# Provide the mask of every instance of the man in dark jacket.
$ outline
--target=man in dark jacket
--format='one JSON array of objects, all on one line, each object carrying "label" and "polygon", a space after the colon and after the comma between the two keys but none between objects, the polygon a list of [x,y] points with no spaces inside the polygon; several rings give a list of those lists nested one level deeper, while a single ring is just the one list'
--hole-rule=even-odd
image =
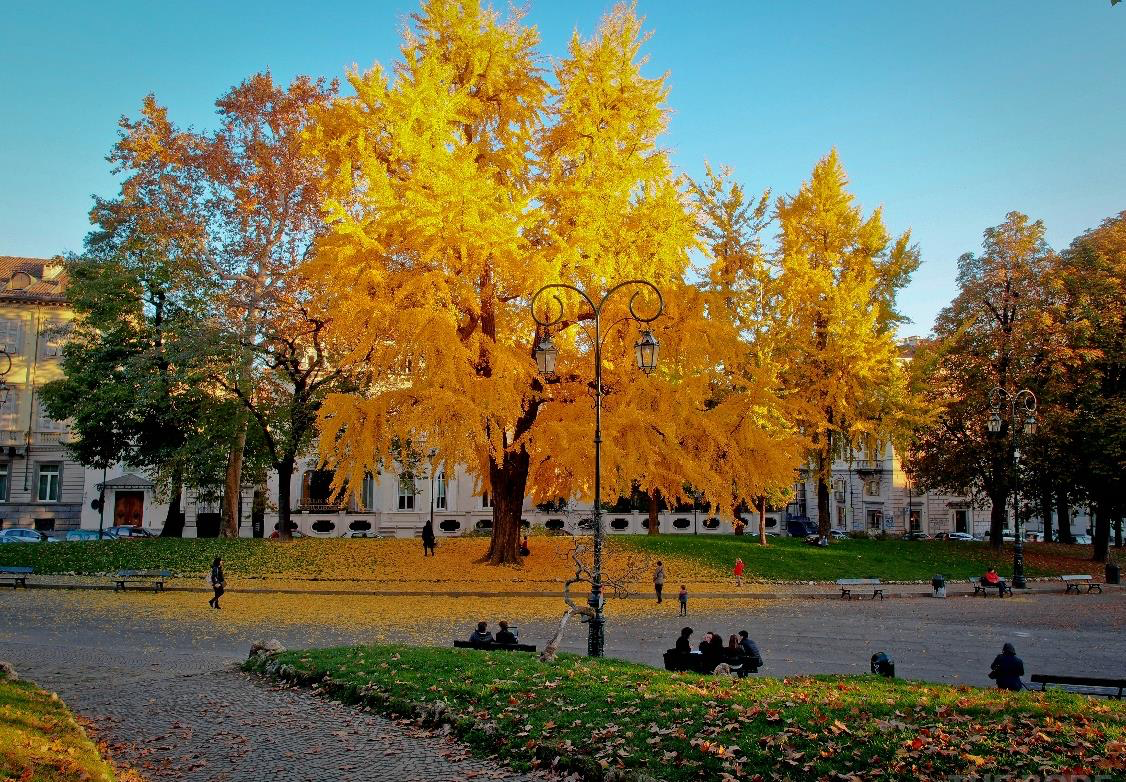
[{"label": "man in dark jacket", "polygon": [[682,654],[689,654],[692,652],[691,643],[689,639],[693,632],[693,629],[689,627],[682,628],[681,634],[675,643],[675,651]]},{"label": "man in dark jacket", "polygon": [[493,642],[493,638],[492,633],[487,630],[487,623],[483,621],[478,623],[477,628],[469,637],[469,641],[475,643],[489,643]]},{"label": "man in dark jacket", "polygon": [[744,653],[748,659],[749,667],[756,670],[763,665],[763,661],[759,649],[754,641],[750,639],[748,631],[744,630],[739,632],[740,644]]},{"label": "man in dark jacket", "polygon": [[1010,643],[1005,643],[1001,654],[996,657],[991,665],[990,678],[996,679],[997,688],[1019,691],[1024,687],[1021,677],[1024,673],[1023,661],[1016,655],[1014,646]]},{"label": "man in dark jacket", "polygon": [[501,620],[499,623],[499,629],[495,637],[495,643],[509,645],[513,645],[518,643],[518,639],[515,633],[510,630],[507,621]]}]

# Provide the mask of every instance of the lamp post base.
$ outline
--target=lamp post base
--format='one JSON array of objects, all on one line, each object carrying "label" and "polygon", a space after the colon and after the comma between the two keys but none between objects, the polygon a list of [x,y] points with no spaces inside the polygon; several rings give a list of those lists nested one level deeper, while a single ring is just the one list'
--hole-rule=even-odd
[{"label": "lamp post base", "polygon": [[1023,548],[1022,542],[1018,539],[1014,546],[1014,557],[1012,587],[1015,589],[1025,589],[1027,585],[1025,580],[1024,573]]},{"label": "lamp post base", "polygon": [[594,610],[595,614],[588,622],[588,657],[604,657],[604,628],[605,620],[602,613],[600,595],[592,593],[588,603]]}]

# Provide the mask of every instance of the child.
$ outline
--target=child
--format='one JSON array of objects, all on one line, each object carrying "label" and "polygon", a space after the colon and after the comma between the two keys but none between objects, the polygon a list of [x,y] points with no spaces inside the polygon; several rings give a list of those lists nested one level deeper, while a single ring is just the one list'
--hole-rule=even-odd
[{"label": "child", "polygon": [[744,564],[741,558],[737,558],[735,564],[733,571],[734,573],[736,586],[741,587],[743,582]]},{"label": "child", "polygon": [[679,598],[680,611],[679,616],[686,616],[686,610],[688,594],[687,592],[686,585],[682,584],[680,587],[678,598]]}]

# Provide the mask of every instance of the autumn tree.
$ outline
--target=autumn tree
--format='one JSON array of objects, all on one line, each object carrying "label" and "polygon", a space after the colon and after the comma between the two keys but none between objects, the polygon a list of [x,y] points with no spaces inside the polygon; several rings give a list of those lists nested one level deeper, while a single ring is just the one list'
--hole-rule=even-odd
[{"label": "autumn tree", "polygon": [[[665,313],[652,327],[662,343],[660,368],[649,378],[640,376],[634,364],[629,293],[613,300],[603,313],[604,409],[603,476],[606,498],[629,494],[635,484],[675,499],[687,479],[717,499],[732,495],[732,475],[698,467],[693,442],[706,436],[689,425],[708,405],[712,368],[734,348],[708,321],[705,293],[690,283],[689,251],[698,245],[686,184],[673,174],[667,151],[657,145],[667,121],[665,79],[644,77],[641,23],[630,8],[615,8],[589,41],[576,35],[548,78],[533,30],[473,3],[431,0],[414,17],[399,64],[348,77],[357,95],[336,100],[318,121],[310,143],[327,164],[329,228],[305,268],[330,291],[325,306],[333,326],[353,341],[353,359],[370,353],[371,380],[360,393],[330,395],[321,415],[321,455],[355,486],[364,473],[395,469],[391,445],[397,436],[425,444],[435,463],[464,464],[495,503],[490,562],[517,562],[520,510],[526,494],[538,501],[593,495],[592,431],[590,312],[573,296],[545,297],[545,307],[562,306],[563,318],[552,333],[560,354],[555,378],[540,378],[532,357],[538,334],[528,309],[531,295],[545,283],[564,281],[598,295],[623,280],[645,277],[664,291]],[[755,427],[723,411],[710,420],[728,442]],[[656,298],[643,292],[631,303],[646,317],[657,305]]]},{"label": "autumn tree", "polygon": [[1011,422],[1006,415],[1000,436],[989,436],[986,423],[991,411],[990,392],[999,386],[1012,392],[1025,387],[1040,391],[1037,379],[1052,346],[1043,339],[1044,281],[1054,258],[1044,239],[1044,224],[1012,211],[1001,225],[985,230],[982,254],[965,254],[958,261],[959,294],[937,317],[930,355],[920,357],[921,385],[929,401],[939,412],[930,425],[919,428],[910,447],[909,468],[921,490],[988,496],[991,505],[990,542],[999,550],[1016,479]]},{"label": "autumn tree", "polygon": [[827,537],[830,530],[829,487],[833,462],[849,443],[863,443],[870,447],[890,441],[910,426],[916,410],[897,356],[896,327],[903,320],[895,308],[897,295],[919,263],[917,250],[909,244],[909,232],[893,239],[886,230],[879,208],[866,217],[846,189],[847,179],[835,150],[816,164],[811,177],[795,195],[777,198],[775,211],[780,233],[772,259],[775,268],[766,283],[767,308],[771,313],[773,356],[780,366],[789,416],[812,444],[808,456],[811,472],[816,481],[819,533]]},{"label": "autumn tree", "polygon": [[[237,85],[217,101],[218,129],[210,133],[178,128],[152,95],[146,98],[137,120],[122,119],[121,137],[110,158],[125,177],[120,198],[104,206],[123,213],[140,214],[162,230],[161,241],[190,262],[181,284],[207,293],[208,310],[201,333],[223,336],[223,361],[213,364],[213,377],[241,401],[265,400],[274,407],[267,413],[246,404],[234,413],[224,492],[224,536],[237,536],[237,510],[250,417],[261,421],[291,414],[301,420],[311,416],[308,406],[296,405],[280,384],[256,389],[262,368],[272,360],[285,364],[289,340],[319,328],[314,322],[297,323],[308,310],[303,278],[296,271],[322,225],[321,167],[307,156],[303,141],[312,109],[329,101],[337,86],[299,76],[287,89],[275,84],[269,73],[258,74]],[[265,359],[278,344],[284,356]]]}]

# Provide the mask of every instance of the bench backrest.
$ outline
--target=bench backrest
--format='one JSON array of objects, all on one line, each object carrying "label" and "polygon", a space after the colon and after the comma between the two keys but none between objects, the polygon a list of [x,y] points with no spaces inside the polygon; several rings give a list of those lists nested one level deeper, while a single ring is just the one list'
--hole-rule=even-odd
[{"label": "bench backrest", "polygon": [[1030,678],[1033,683],[1050,683],[1080,686],[1105,687],[1121,688],[1126,686],[1126,679],[1079,676],[1057,675],[1033,674]]},{"label": "bench backrest", "polygon": [[537,651],[537,647],[529,644],[499,644],[486,642],[484,643],[461,640],[454,640],[454,648],[468,648],[482,650],[491,650],[512,651],[533,652]]},{"label": "bench backrest", "polygon": [[880,585],[880,579],[838,579],[835,584],[842,586],[852,586],[875,585]]},{"label": "bench backrest", "polygon": [[1060,577],[1062,581],[1088,581],[1092,580],[1092,576],[1088,575],[1076,575],[1063,575]]},{"label": "bench backrest", "polygon": [[34,568],[25,566],[6,566],[4,567],[0,567],[0,574],[26,575],[34,573]]},{"label": "bench backrest", "polygon": [[119,570],[117,574],[118,578],[171,578],[171,571],[162,570]]}]

